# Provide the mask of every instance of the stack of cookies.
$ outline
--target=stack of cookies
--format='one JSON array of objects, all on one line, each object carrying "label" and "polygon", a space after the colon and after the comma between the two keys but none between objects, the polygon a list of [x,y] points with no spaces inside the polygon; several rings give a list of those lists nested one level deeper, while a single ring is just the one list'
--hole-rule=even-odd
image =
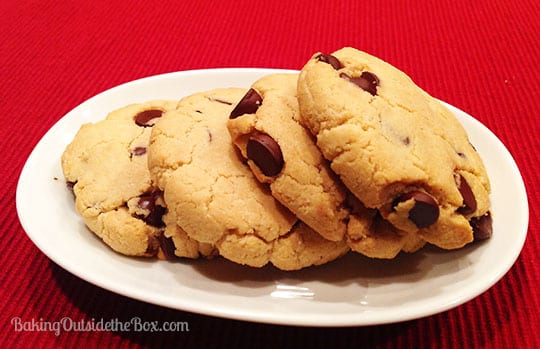
[{"label": "stack of cookies", "polygon": [[351,251],[373,258],[393,259],[401,252],[415,252],[428,243],[444,249],[456,249],[491,236],[490,185],[482,160],[469,141],[466,132],[450,111],[418,87],[402,72],[377,58],[352,48],[345,48],[330,54],[316,53],[298,74],[272,74],[254,82],[250,89],[232,88],[202,91],[177,101],[151,101],[115,110],[103,121],[83,126],[63,154],[62,165],[67,182],[75,194],[76,207],[90,229],[116,252],[131,256],[156,256],[163,259],[220,256],[237,263],[260,268],[269,263],[282,270],[295,270],[332,261]]}]

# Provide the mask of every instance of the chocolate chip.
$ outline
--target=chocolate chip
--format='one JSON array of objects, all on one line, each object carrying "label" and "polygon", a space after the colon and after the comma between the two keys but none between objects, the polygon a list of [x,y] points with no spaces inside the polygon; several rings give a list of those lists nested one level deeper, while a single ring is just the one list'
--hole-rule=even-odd
[{"label": "chocolate chip", "polygon": [[463,176],[460,174],[458,178],[456,175],[456,180],[458,189],[463,199],[463,205],[456,210],[460,213],[466,215],[470,214],[476,211],[477,207],[477,202],[473,193],[469,185]]},{"label": "chocolate chip", "polygon": [[252,160],[266,176],[276,176],[282,169],[284,163],[280,147],[274,139],[267,134],[256,131],[249,136],[247,147],[247,155],[248,159]]},{"label": "chocolate chip", "polygon": [[317,56],[316,57],[317,60],[331,65],[335,70],[338,70],[342,68],[343,67],[340,61],[335,57],[329,54],[324,54],[322,53]]},{"label": "chocolate chip", "polygon": [[435,199],[430,195],[421,191],[412,191],[401,195],[394,200],[393,205],[394,209],[399,203],[413,199],[415,203],[408,216],[411,221],[419,228],[424,228],[429,226],[436,222],[439,216],[439,208]]},{"label": "chocolate chip", "polygon": [[175,247],[172,238],[166,237],[163,233],[157,235],[157,239],[159,243],[159,246],[164,255],[167,260],[173,260],[179,258],[175,255],[174,250],[175,252]]},{"label": "chocolate chip", "polygon": [[147,150],[146,147],[137,147],[133,149],[131,153],[135,156],[141,156],[145,154]]},{"label": "chocolate chip", "polygon": [[372,95],[377,95],[377,86],[379,85],[379,81],[378,77],[374,74],[370,72],[364,71],[360,77],[351,77],[344,73],[340,73],[340,77],[345,79],[353,83]]},{"label": "chocolate chip", "polygon": [[229,117],[230,119],[234,119],[242,115],[247,114],[252,114],[256,112],[259,107],[262,103],[262,98],[254,89],[250,89],[246,94],[235,107],[231,113]]},{"label": "chocolate chip", "polygon": [[166,211],[166,208],[160,205],[156,204],[157,199],[162,195],[162,191],[156,191],[139,197],[137,205],[141,208],[149,211],[149,214],[140,218],[144,220],[148,224],[156,227],[160,227],[164,226],[162,218]]},{"label": "chocolate chip", "polygon": [[143,127],[148,127],[153,125],[154,124],[149,122],[152,120],[161,117],[163,113],[163,111],[158,109],[151,109],[140,112],[134,118],[136,124]]},{"label": "chocolate chip", "polygon": [[492,218],[490,212],[487,213],[479,217],[475,217],[470,220],[470,223],[473,229],[473,234],[474,240],[484,240],[490,238],[492,235]]}]

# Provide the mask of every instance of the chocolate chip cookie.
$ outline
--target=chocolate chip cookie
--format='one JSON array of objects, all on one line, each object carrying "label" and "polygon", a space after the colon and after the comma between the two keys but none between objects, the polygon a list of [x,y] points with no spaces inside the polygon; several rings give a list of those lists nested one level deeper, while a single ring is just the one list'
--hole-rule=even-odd
[{"label": "chocolate chip cookie", "polygon": [[[273,196],[296,215],[300,219],[328,240],[339,241],[343,239],[346,231],[348,213],[343,204],[346,197],[345,191],[336,181],[326,162],[315,145],[309,132],[297,122],[299,115],[296,93],[297,74],[275,74],[264,77],[256,82],[231,113],[228,127],[233,140],[258,180],[263,183],[268,183]],[[246,113],[249,105],[257,106]]]},{"label": "chocolate chip cookie", "polygon": [[317,53],[304,66],[298,79],[298,97],[302,124],[316,137],[317,145],[343,182],[365,206],[377,210],[382,217],[400,230],[416,234],[430,243],[446,249],[459,248],[474,240],[489,237],[491,233],[490,194],[490,184],[485,168],[479,155],[469,141],[467,133],[451,112],[438,101],[420,88],[403,72],[378,58],[352,48],[344,48],[331,54]]},{"label": "chocolate chip cookie", "polygon": [[[175,249],[174,243],[169,237],[162,235],[166,227],[163,216],[167,211],[163,200],[162,193],[152,182],[147,165],[147,150],[152,125],[163,113],[176,107],[176,101],[167,101],[157,100],[139,104],[133,104],[111,112],[105,120],[83,125],[63,153],[61,161],[64,175],[75,196],[75,205],[89,229],[93,232],[115,251],[130,256],[157,256],[161,258],[173,258]],[[191,250],[189,257],[195,257]]]},{"label": "chocolate chip cookie", "polygon": [[152,130],[149,152],[149,168],[160,190],[164,191],[164,198],[169,211],[176,215],[177,223],[190,238],[199,242],[215,246],[220,255],[236,263],[260,268],[270,262],[280,269],[291,270],[328,262],[344,254],[348,249],[345,243],[325,240],[297,219],[294,215],[271,196],[267,189],[257,181],[234,147],[226,125],[230,114],[234,107],[247,91],[236,87],[198,93],[182,99],[175,110],[167,113],[159,119]]}]

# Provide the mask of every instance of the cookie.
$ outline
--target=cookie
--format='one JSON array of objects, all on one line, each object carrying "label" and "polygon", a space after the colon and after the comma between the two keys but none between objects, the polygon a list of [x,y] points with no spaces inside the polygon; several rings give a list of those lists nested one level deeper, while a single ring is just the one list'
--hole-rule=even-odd
[{"label": "cookie", "polygon": [[161,258],[172,258],[174,254],[174,242],[162,234],[166,227],[163,218],[166,210],[161,191],[153,184],[147,165],[147,149],[152,125],[164,112],[175,108],[177,102],[157,100],[145,103],[129,105],[111,112],[106,119],[95,123],[84,124],[64,151],[61,161],[65,178],[74,193],[76,210],[80,213],[89,229],[93,232],[115,251],[128,256],[157,256]]},{"label": "cookie", "polygon": [[[273,74],[258,80],[231,113],[228,128],[234,143],[239,149],[257,179],[262,183],[268,183],[273,196],[296,215],[301,220],[328,240],[339,241],[345,237],[348,213],[343,205],[346,193],[336,181],[326,162],[313,142],[310,134],[297,122],[299,115],[296,93],[297,74]],[[252,99],[258,100],[258,104],[253,113],[243,113],[246,107]]]},{"label": "cookie", "polygon": [[175,110],[164,114],[152,129],[149,151],[149,168],[158,186],[164,193],[164,198],[169,211],[176,215],[177,223],[191,239],[214,246],[220,255],[234,262],[260,268],[270,262],[280,269],[292,270],[328,262],[344,254],[348,249],[343,241],[335,242],[325,240],[298,220],[293,214],[272,197],[268,191],[255,178],[247,166],[242,162],[236,149],[233,145],[226,125],[229,115],[236,104],[245,95],[246,89],[230,88],[197,93],[182,99]]},{"label": "cookie", "polygon": [[422,240],[410,245],[407,233],[398,231],[390,225],[383,223],[383,219],[373,210],[366,209],[358,202],[352,204],[349,192],[331,170],[327,160],[323,158],[310,133],[299,122],[299,110],[296,96],[298,74],[272,74],[258,80],[235,107],[229,117],[228,126],[233,142],[238,148],[257,179],[262,183],[268,184],[272,195],[306,224],[327,240],[339,241],[345,238],[352,249],[369,257],[386,258],[393,258],[403,249],[410,251],[416,250],[423,245]]},{"label": "cookie", "polygon": [[298,82],[298,97],[302,124],[316,137],[318,147],[344,183],[366,207],[378,210],[383,218],[399,229],[419,236],[428,242],[445,249],[459,248],[474,240],[489,237],[491,233],[490,195],[490,183],[481,158],[469,141],[466,131],[449,110],[419,87],[404,73],[382,60],[352,48],[344,48],[332,54],[315,54],[302,69]]}]

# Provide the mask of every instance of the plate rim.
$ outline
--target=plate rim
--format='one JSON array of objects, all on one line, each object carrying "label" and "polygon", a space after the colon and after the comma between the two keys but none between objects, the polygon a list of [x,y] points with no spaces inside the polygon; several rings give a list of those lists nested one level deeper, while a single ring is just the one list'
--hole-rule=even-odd
[{"label": "plate rim", "polygon": [[238,320],[272,324],[300,326],[333,327],[362,326],[392,323],[415,319],[443,312],[465,303],[483,293],[501,279],[512,267],[522,251],[528,233],[529,209],[526,188],[517,164],[509,151],[498,137],[488,128],[475,118],[462,110],[443,101],[440,101],[455,114],[460,114],[488,134],[497,144],[502,151],[508,163],[512,165],[512,172],[518,175],[517,179],[525,210],[520,212],[522,221],[527,222],[522,227],[524,232],[519,235],[521,239],[516,242],[519,246],[511,257],[511,263],[497,273],[482,288],[471,294],[444,305],[433,312],[420,311],[416,313],[402,314],[389,321],[371,313],[371,320],[352,321],[344,319],[327,320],[323,321],[318,318],[308,319],[297,314],[275,314],[251,312],[236,310],[232,312],[230,306],[224,305],[211,309],[199,306],[199,302],[183,303],[181,308],[171,300],[163,298],[159,301],[155,299],[149,299],[132,290],[120,289],[114,285],[107,284],[104,280],[92,278],[90,281],[88,276],[76,267],[63,262],[54,251],[40,243],[33,232],[29,232],[26,213],[22,212],[25,187],[28,188],[29,169],[47,140],[71,116],[104,96],[121,90],[127,87],[134,87],[152,80],[184,78],[194,75],[219,73],[230,74],[238,73],[260,75],[272,73],[298,73],[298,71],[289,69],[259,68],[222,68],[200,69],[171,72],[149,76],[126,82],[105,90],[87,99],[66,113],[51,126],[35,145],[25,162],[18,179],[16,193],[16,206],[18,218],[25,233],[36,247],[52,261],[74,275],[85,281],[112,292],[145,302],[183,311],[218,317]]}]

